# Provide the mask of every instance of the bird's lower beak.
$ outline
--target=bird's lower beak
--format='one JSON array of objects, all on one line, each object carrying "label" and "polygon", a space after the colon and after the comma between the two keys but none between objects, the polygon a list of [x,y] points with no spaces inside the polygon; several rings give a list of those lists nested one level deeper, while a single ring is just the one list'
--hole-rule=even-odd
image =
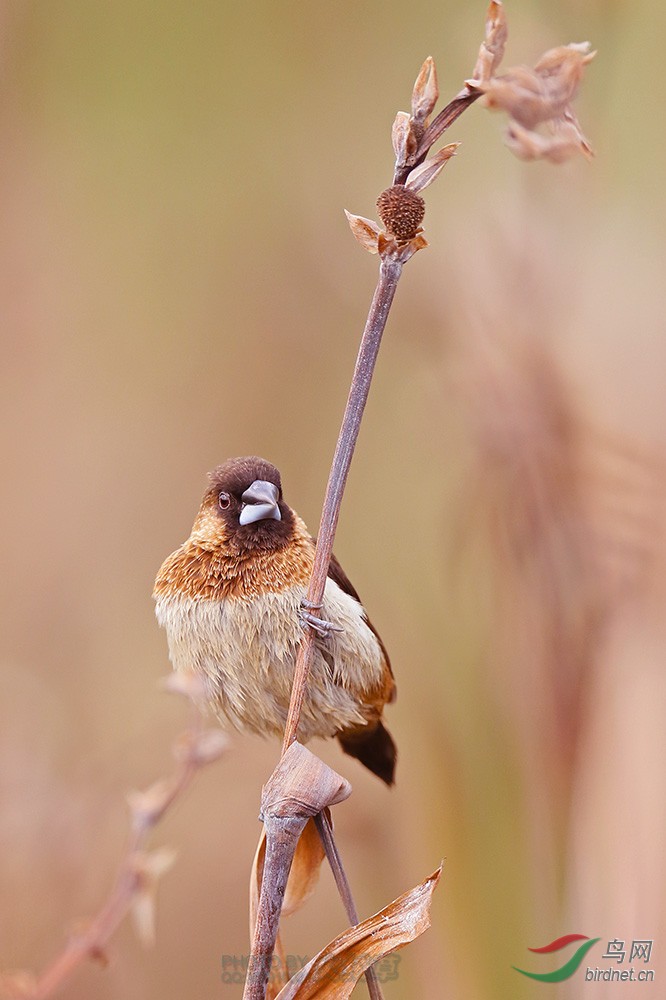
[{"label": "bird's lower beak", "polygon": [[246,525],[264,519],[270,519],[281,520],[281,515],[279,507],[279,490],[272,482],[257,480],[241,495],[244,505],[241,510],[239,518],[240,525]]}]

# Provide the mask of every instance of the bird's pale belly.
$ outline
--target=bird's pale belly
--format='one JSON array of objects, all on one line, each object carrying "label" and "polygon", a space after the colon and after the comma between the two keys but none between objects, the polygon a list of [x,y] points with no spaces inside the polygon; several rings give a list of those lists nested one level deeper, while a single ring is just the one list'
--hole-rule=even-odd
[{"label": "bird's pale belly", "polygon": [[[156,612],[159,623],[166,629],[172,663],[176,669],[194,670],[205,678],[211,706],[220,717],[239,729],[281,736],[286,721],[297,649],[303,632],[297,615],[305,590],[301,585],[250,599],[198,600],[182,595],[157,598]],[[368,693],[382,684],[382,653],[376,638],[366,622],[361,605],[329,578],[321,615],[342,629],[317,645],[298,735],[303,742],[315,736],[326,737],[377,718],[376,709],[366,704]]]}]

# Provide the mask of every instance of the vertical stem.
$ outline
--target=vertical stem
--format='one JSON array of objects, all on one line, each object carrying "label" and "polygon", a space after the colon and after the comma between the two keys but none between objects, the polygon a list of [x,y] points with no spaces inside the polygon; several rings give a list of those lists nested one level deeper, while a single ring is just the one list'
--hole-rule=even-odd
[{"label": "vertical stem", "polygon": [[[323,811],[315,816],[315,823],[324,847],[328,862],[332,870],[339,894],[342,898],[348,920],[352,926],[359,924],[359,918],[351,890],[333,834],[331,820],[327,811]],[[366,970],[365,975],[369,995],[372,1000],[383,1000],[383,995],[374,968],[370,967]]]},{"label": "vertical stem", "polygon": [[[379,278],[371,304],[359,350],[351,386],[328,481],[318,536],[313,568],[306,599],[317,607],[322,603],[342,498],[368,395],[382,336],[403,266],[401,261],[387,256],[381,260]],[[283,744],[283,753],[296,738],[299,721],[314,649],[314,635],[311,629],[306,629],[300,644]]]},{"label": "vertical stem", "polygon": [[267,816],[264,821],[266,826],[266,849],[261,888],[248,968],[242,1000],[264,1000],[272,963],[284,895],[291,866],[300,835],[307,821],[307,817],[283,817]]}]

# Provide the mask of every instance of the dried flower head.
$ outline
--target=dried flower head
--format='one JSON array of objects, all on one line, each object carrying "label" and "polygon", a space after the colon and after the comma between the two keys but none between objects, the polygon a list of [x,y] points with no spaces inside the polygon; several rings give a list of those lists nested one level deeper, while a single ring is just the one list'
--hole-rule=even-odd
[{"label": "dried flower head", "polygon": [[466,83],[468,87],[479,88],[489,82],[494,75],[503,57],[508,34],[506,19],[502,3],[497,0],[491,0],[486,17],[486,31],[484,40],[481,45],[472,76]]},{"label": "dried flower head", "polygon": [[[507,111],[510,119],[507,135],[509,147],[523,159],[546,158],[558,163],[578,151],[591,156],[591,149],[580,128],[571,104],[578,90],[585,67],[594,57],[595,53],[590,51],[589,42],[561,46],[547,51],[534,67],[518,66],[477,86],[485,95],[488,108]],[[546,132],[535,131],[543,124]]]},{"label": "dried flower head", "polygon": [[421,196],[404,185],[396,184],[383,191],[377,200],[377,209],[388,234],[400,241],[407,241],[416,236],[425,214],[425,202]]}]

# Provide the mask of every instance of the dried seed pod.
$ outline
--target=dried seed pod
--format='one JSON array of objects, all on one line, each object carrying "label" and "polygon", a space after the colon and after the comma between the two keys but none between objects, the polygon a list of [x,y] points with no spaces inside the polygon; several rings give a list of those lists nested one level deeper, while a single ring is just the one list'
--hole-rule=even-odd
[{"label": "dried seed pod", "polygon": [[425,202],[421,196],[400,184],[396,184],[383,191],[377,200],[377,208],[381,219],[388,233],[399,240],[410,240],[415,236],[424,218],[425,212]]}]

